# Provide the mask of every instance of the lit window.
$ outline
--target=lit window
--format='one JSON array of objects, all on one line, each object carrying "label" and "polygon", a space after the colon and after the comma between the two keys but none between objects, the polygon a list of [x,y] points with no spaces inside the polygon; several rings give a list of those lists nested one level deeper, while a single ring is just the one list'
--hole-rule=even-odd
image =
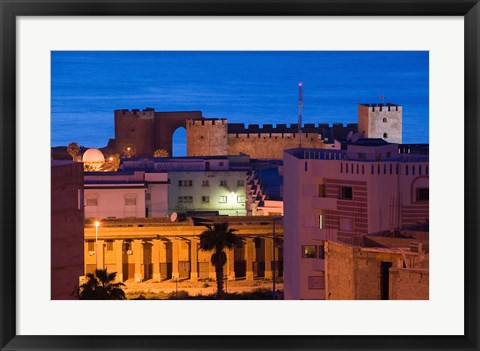
[{"label": "lit window", "polygon": [[428,201],[429,199],[429,188],[417,188],[416,191],[416,201]]},{"label": "lit window", "polygon": [[227,201],[227,196],[220,196],[219,199],[219,203],[226,203]]},{"label": "lit window", "polygon": [[344,186],[342,186],[341,189],[340,198],[343,199],[352,200],[353,198],[353,191],[352,187]]},{"label": "lit window", "polygon": [[317,228],[322,229],[325,227],[325,216],[322,214],[318,215],[317,216]]},{"label": "lit window", "polygon": [[209,203],[209,196],[202,196],[201,198],[201,202],[204,203]]},{"label": "lit window", "polygon": [[317,256],[317,246],[315,245],[303,245],[302,248],[302,258],[316,258]]},{"label": "lit window", "polygon": [[245,197],[243,196],[237,196],[237,203],[244,203],[245,201]]}]

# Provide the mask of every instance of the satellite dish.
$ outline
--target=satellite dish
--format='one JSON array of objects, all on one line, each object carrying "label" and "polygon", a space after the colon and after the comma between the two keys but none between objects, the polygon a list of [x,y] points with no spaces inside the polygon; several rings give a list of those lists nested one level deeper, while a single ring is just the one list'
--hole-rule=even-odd
[{"label": "satellite dish", "polygon": [[360,138],[360,133],[355,133],[351,138],[351,142],[354,143],[356,143]]},{"label": "satellite dish", "polygon": [[173,212],[170,216],[170,221],[172,222],[176,222],[176,221],[178,217],[177,213],[175,212]]},{"label": "satellite dish", "polygon": [[351,140],[353,135],[353,131],[350,131],[347,135],[346,140],[349,141]]}]

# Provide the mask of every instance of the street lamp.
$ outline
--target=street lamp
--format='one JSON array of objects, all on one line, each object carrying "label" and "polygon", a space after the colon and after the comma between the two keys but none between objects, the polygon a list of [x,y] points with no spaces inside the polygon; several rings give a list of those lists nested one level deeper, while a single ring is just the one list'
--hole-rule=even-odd
[{"label": "street lamp", "polygon": [[273,224],[273,246],[272,244],[273,249],[272,258],[273,258],[272,263],[272,291],[275,297],[276,295],[276,275],[277,263],[275,255],[276,239],[276,221],[282,221],[283,217],[279,216],[278,217],[274,217],[272,218]]},{"label": "street lamp", "polygon": [[96,263],[96,269],[98,269],[98,228],[100,224],[99,220],[94,222],[95,227],[96,237],[95,249]]}]

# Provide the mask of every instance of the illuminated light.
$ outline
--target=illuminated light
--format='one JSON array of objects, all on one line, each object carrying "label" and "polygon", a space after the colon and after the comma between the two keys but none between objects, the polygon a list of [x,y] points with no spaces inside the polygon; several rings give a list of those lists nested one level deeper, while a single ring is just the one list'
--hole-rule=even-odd
[{"label": "illuminated light", "polygon": [[231,204],[235,203],[235,193],[233,192],[231,192],[228,197],[228,203]]},{"label": "illuminated light", "polygon": [[302,86],[304,84],[301,82],[300,81],[299,86]]},{"label": "illuminated light", "polygon": [[110,157],[109,160],[112,161],[113,161],[113,157]]},{"label": "illuminated light", "polygon": [[100,224],[100,222],[99,221],[95,221],[94,224],[96,228],[97,226],[97,229]]}]

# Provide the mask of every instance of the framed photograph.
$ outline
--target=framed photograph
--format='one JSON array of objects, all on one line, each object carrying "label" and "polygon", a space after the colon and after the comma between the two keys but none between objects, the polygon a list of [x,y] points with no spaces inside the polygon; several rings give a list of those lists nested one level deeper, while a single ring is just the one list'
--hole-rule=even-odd
[{"label": "framed photograph", "polygon": [[[143,2],[27,1],[1,2],[1,170],[2,197],[0,346],[2,350],[79,349],[335,349],[431,349],[478,350],[478,206],[479,2],[332,2]],[[229,243],[208,242],[220,232]]]}]

